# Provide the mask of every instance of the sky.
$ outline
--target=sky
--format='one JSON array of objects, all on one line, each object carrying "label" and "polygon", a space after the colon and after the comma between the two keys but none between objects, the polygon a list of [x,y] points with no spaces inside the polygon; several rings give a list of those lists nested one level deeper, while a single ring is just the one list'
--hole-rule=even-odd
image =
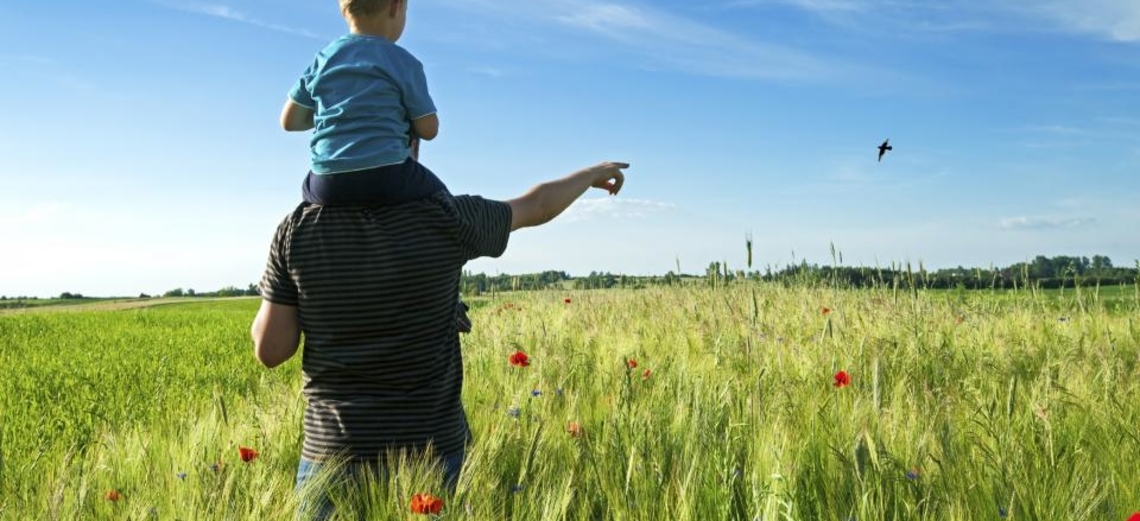
[{"label": "sky", "polygon": [[[832,244],[846,265],[1002,266],[1044,255],[1108,255],[1116,265],[1133,266],[1140,252],[1140,0],[653,0],[411,0],[403,45],[423,62],[442,125],[438,139],[424,145],[420,159],[455,192],[509,200],[541,182],[605,160],[629,162],[626,186],[616,198],[592,192],[547,226],[517,231],[502,258],[471,261],[466,269],[491,274],[562,270],[578,276],[597,270],[633,274],[700,273],[714,260],[746,270],[745,238],[754,239],[754,270],[806,261],[830,265]],[[300,184],[308,166],[308,134],[283,132],[277,120],[287,92],[318,50],[347,30],[334,0],[60,0],[0,2],[0,95],[9,111],[0,134],[0,295],[130,295],[184,288],[208,291],[259,281],[276,224],[300,202]],[[876,146],[888,137],[894,148],[878,163]]]}]

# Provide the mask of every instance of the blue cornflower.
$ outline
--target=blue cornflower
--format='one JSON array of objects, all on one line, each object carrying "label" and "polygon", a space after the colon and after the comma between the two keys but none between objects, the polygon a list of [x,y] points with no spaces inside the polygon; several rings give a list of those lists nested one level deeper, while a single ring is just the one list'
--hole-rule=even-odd
[{"label": "blue cornflower", "polygon": [[517,406],[512,406],[508,408],[507,413],[510,417],[517,418],[521,415],[521,409]]},{"label": "blue cornflower", "polygon": [[176,475],[177,478],[181,480],[185,480],[187,476],[187,473],[185,472],[178,472]]},{"label": "blue cornflower", "polygon": [[1004,519],[1008,517],[1008,511],[1003,507],[999,507],[998,509],[999,517]]},{"label": "blue cornflower", "polygon": [[516,494],[521,492],[526,489],[524,484],[516,484],[511,487],[511,493],[515,493]]},{"label": "blue cornflower", "polygon": [[543,394],[541,390],[537,389],[535,389],[531,391],[532,398],[533,397],[537,397],[542,395]]},{"label": "blue cornflower", "polygon": [[563,389],[559,387],[558,389],[557,387],[555,392],[557,396],[562,396],[563,394]]},{"label": "blue cornflower", "polygon": [[905,475],[907,479],[912,480],[917,480],[919,476],[917,472],[914,470],[909,470],[911,471],[907,471]]}]

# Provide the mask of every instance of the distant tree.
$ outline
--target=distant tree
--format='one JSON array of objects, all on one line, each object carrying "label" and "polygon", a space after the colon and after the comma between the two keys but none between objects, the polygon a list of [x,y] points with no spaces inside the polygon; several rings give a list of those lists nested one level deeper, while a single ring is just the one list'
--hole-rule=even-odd
[{"label": "distant tree", "polygon": [[145,293],[140,293],[139,297],[137,298],[142,299],[147,299],[151,298],[151,296]]},{"label": "distant tree", "polygon": [[181,288],[177,288],[172,290],[166,291],[163,295],[163,297],[181,297],[185,295],[185,291]]},{"label": "distant tree", "polygon": [[83,295],[78,293],[62,292],[58,299],[66,300],[79,299],[84,299]]}]

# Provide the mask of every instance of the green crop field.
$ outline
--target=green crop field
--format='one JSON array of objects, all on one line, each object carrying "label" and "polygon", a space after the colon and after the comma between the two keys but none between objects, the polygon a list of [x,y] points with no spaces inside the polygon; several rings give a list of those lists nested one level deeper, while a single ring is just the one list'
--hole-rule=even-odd
[{"label": "green crop field", "polygon": [[[368,519],[423,519],[408,509],[416,492],[443,496],[442,519],[515,520],[986,520],[1123,520],[1140,507],[1140,299],[1131,289],[999,292],[855,290],[785,287],[741,282],[730,286],[499,294],[476,302],[473,333],[464,337],[467,407],[475,437],[457,491],[452,495],[440,490],[433,470],[412,460],[344,506]],[[237,519],[291,519],[298,503],[292,490],[301,441],[300,360],[266,371],[253,358],[247,330],[258,301],[239,299],[122,310],[0,315],[0,519]],[[530,367],[511,367],[507,357],[518,349],[530,355]],[[260,456],[244,463],[238,447],[254,448]],[[840,371],[849,377],[849,385],[836,386]]]}]

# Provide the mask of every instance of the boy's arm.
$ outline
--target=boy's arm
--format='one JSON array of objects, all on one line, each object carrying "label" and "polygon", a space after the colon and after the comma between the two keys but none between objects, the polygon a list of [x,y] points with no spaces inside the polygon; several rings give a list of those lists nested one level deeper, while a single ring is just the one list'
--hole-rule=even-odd
[{"label": "boy's arm", "polygon": [[429,141],[433,139],[438,135],[439,127],[439,121],[436,113],[432,113],[411,121],[414,133],[414,137]]},{"label": "boy's arm", "polygon": [[512,211],[511,232],[526,227],[536,226],[547,223],[566,209],[590,187],[607,190],[612,196],[619,192],[624,182],[624,175],[622,170],[629,167],[629,163],[603,162],[591,167],[586,168],[559,180],[550,181],[537,185],[520,197],[507,201]]},{"label": "boy's arm", "polygon": [[312,129],[314,126],[314,109],[306,107],[295,102],[291,99],[287,99],[282,111],[280,119],[282,127],[287,131],[303,131]]}]

